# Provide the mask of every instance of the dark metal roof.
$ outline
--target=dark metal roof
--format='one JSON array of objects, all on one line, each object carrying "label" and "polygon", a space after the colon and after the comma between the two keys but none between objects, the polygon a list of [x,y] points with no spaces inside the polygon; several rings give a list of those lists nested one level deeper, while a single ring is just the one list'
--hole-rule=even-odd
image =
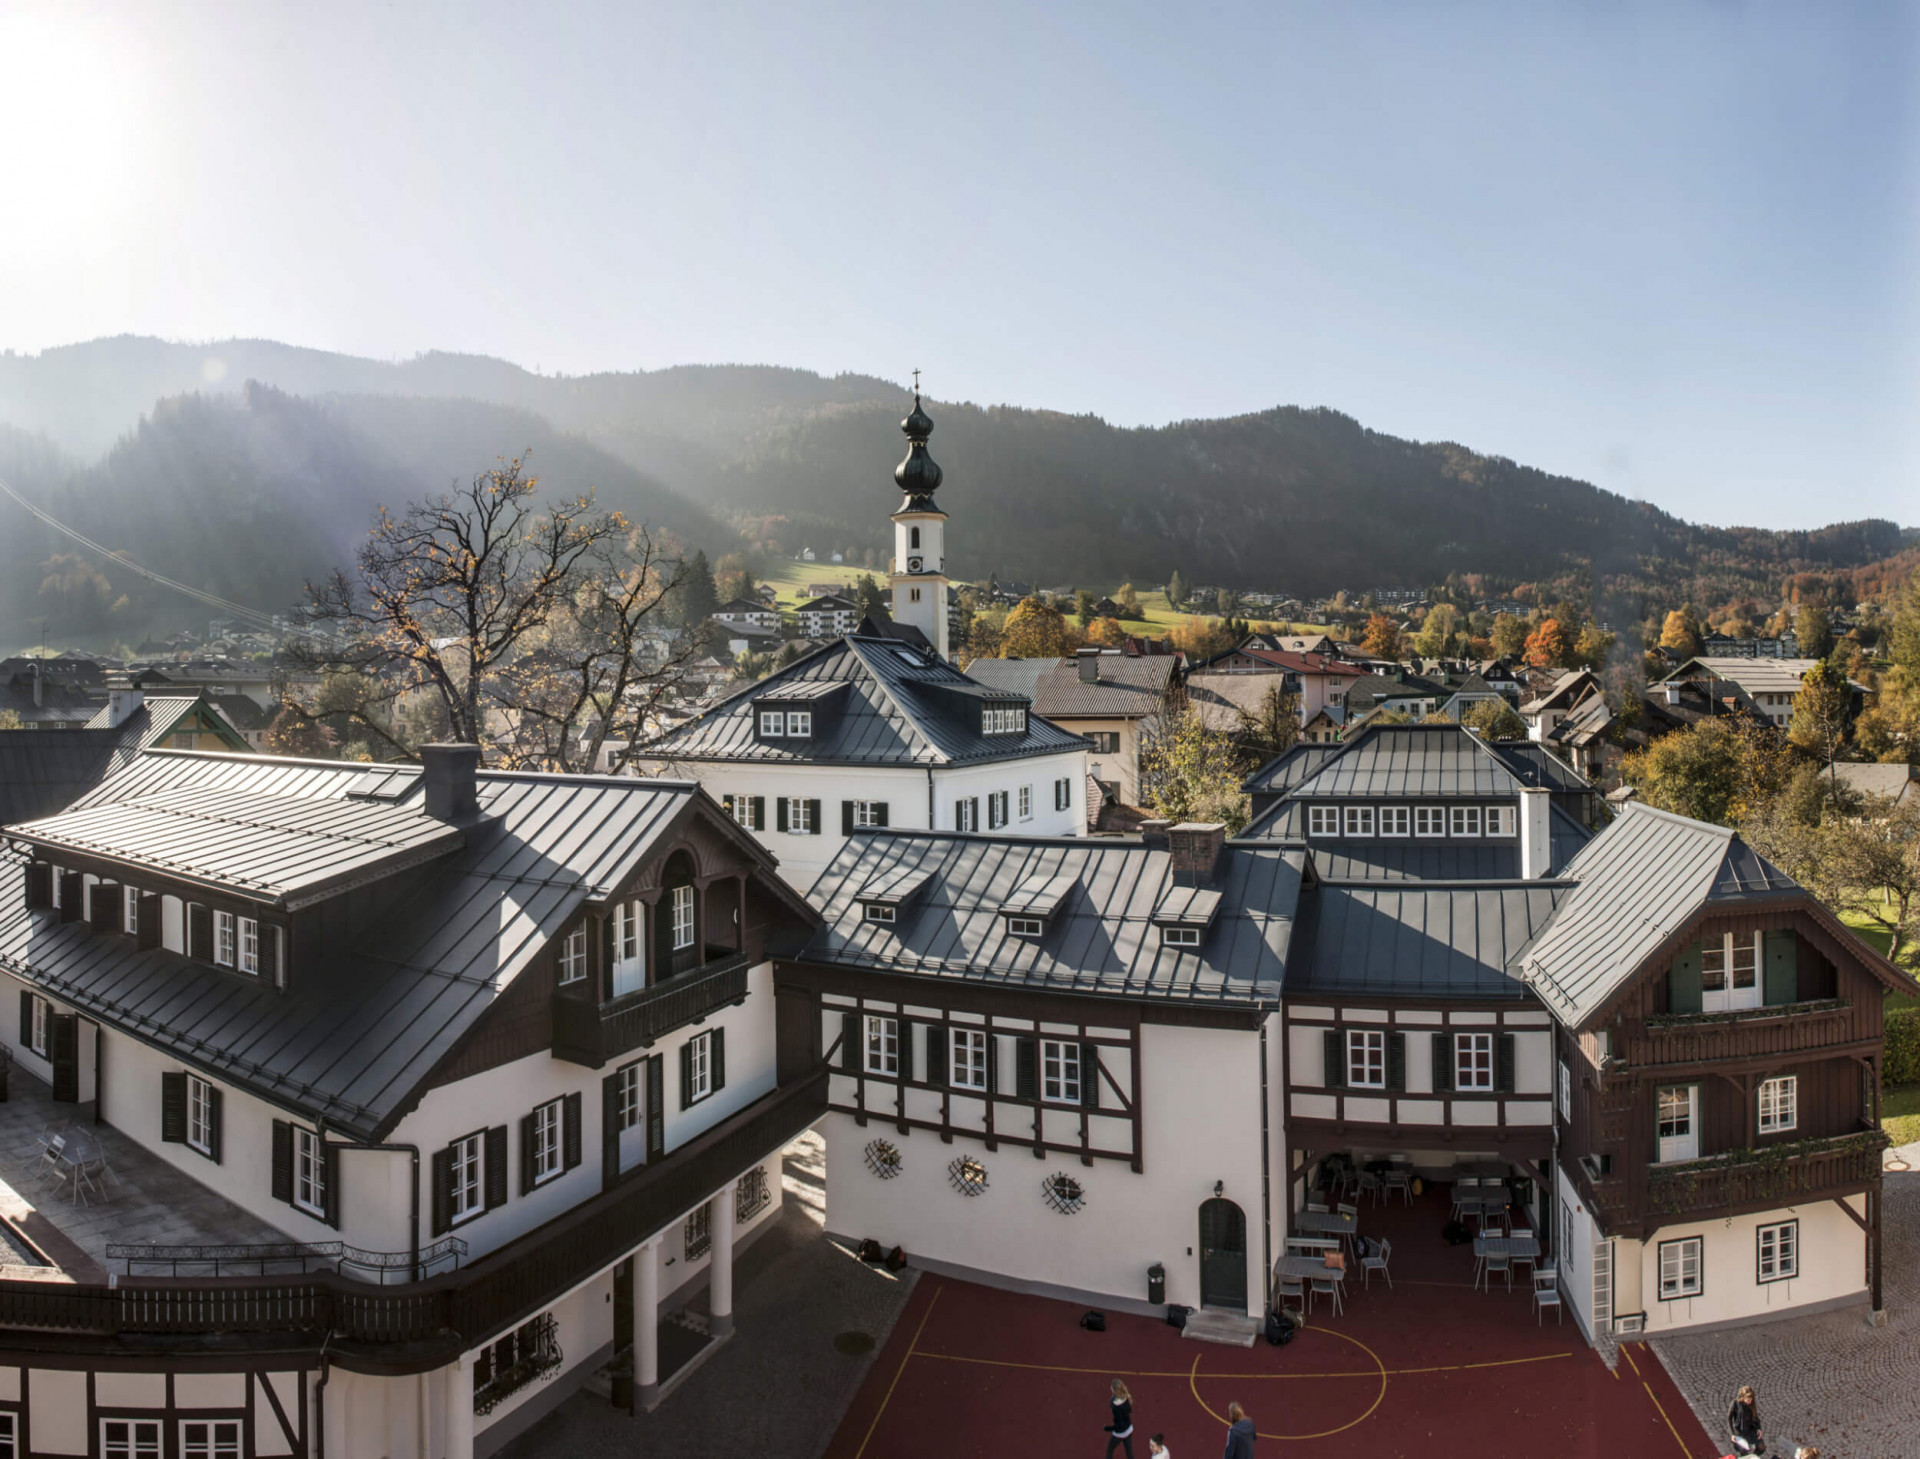
[{"label": "dark metal roof", "polygon": [[1565,882],[1516,881],[1452,884],[1320,883],[1306,901],[1300,936],[1305,950],[1290,963],[1286,994],[1523,1000],[1528,995],[1525,983],[1508,969],[1515,955],[1546,922],[1570,889]]},{"label": "dark metal roof", "polygon": [[1345,748],[1337,743],[1302,741],[1270,760],[1248,777],[1243,788],[1251,793],[1277,793],[1292,789],[1323,766],[1329,758]]},{"label": "dark metal roof", "polygon": [[[876,766],[929,766],[992,763],[1085,748],[1083,739],[1030,713],[1025,735],[983,736],[952,701],[963,694],[1001,701],[1010,697],[975,684],[944,661],[901,640],[855,636],[839,639],[766,680],[737,693],[701,716],[653,741],[647,757],[674,760],[844,764]],[[761,742],[754,732],[755,701],[787,684],[817,681],[847,684],[847,697],[828,723],[817,724],[811,740]]]},{"label": "dark metal roof", "polygon": [[1500,740],[1491,742],[1491,747],[1522,784],[1532,788],[1545,788],[1564,793],[1597,794],[1593,785],[1543,745],[1526,740]]},{"label": "dark metal roof", "polygon": [[[1154,913],[1175,886],[1171,854],[1136,842],[1077,839],[1011,838],[877,830],[853,835],[821,874],[808,897],[826,920],[800,955],[804,960],[955,980],[1063,992],[1232,1004],[1267,1002],[1277,997],[1286,964],[1304,857],[1297,850],[1230,844],[1220,859],[1218,914],[1197,949],[1166,946]],[[1016,887],[1065,878],[1075,887],[1039,940],[1011,937],[1002,910]],[[863,890],[881,877],[907,869],[931,874],[925,891],[892,925],[864,921]]]},{"label": "dark metal roof", "polygon": [[1064,875],[1030,877],[1013,888],[1000,908],[1002,914],[1050,918],[1065,904],[1077,884],[1074,878]]},{"label": "dark metal roof", "polygon": [[1515,797],[1521,784],[1503,759],[1476,735],[1457,724],[1373,725],[1339,747],[1341,753],[1328,759],[1317,771],[1299,783],[1294,793],[1302,798]]},{"label": "dark metal roof", "polygon": [[1466,842],[1352,839],[1312,845],[1311,856],[1316,873],[1330,881],[1451,881],[1516,880],[1521,877],[1519,846],[1514,842]]},{"label": "dark metal roof", "polygon": [[[968,674],[982,683],[1032,696],[1036,713],[1057,718],[1142,718],[1155,713],[1174,678],[1178,660],[1170,656],[1130,656],[1116,652],[1100,654],[1097,661],[1098,680],[1082,681],[1077,657],[1030,659],[976,659],[969,665]],[[1033,665],[1040,665],[1038,674],[1030,672]]]},{"label": "dark metal roof", "polygon": [[[104,779],[128,765],[143,750],[170,734],[183,716],[203,701],[200,695],[151,695],[117,727],[108,726],[102,716],[98,727],[62,729],[30,729],[0,732],[0,827],[38,819],[63,811]],[[236,734],[236,747],[245,747]]]},{"label": "dark metal roof", "polygon": [[[296,964],[285,993],[164,950],[139,950],[128,940],[26,910],[23,878],[14,865],[0,866],[0,966],[120,1029],[275,1102],[367,1139],[379,1139],[410,1107],[422,1082],[587,900],[602,900],[703,797],[691,782],[481,771],[478,796],[487,820],[469,831],[465,844],[419,872],[352,946],[331,947]],[[343,805],[345,788],[365,770],[357,764],[153,751],[88,798],[88,806],[107,808],[121,797],[279,800],[293,824],[305,824],[308,806]],[[811,922],[811,915],[772,873],[773,859],[707,801],[711,821],[763,869],[762,884]]]}]

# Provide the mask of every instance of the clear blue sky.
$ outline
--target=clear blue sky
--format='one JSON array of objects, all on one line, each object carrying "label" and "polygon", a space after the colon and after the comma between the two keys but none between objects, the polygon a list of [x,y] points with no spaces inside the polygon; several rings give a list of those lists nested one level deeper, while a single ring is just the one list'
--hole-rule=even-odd
[{"label": "clear blue sky", "polygon": [[1268,5],[723,4],[621,5],[57,5],[15,0],[0,13],[0,346],[24,351],[129,330],[191,340],[253,335],[388,358],[436,349],[493,353],[551,373],[741,360],[905,377],[918,364],[934,397],[1043,406],[1132,424],[1322,403],[1396,435],[1449,440],[1590,479],[1697,519],[1790,527],[1875,514],[1920,523],[1920,7],[1908,4]]}]

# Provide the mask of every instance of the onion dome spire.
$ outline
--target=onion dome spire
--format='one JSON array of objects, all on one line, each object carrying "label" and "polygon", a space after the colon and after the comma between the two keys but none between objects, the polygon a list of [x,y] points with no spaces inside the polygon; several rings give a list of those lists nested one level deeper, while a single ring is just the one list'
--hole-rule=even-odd
[{"label": "onion dome spire", "polygon": [[909,442],[908,454],[895,469],[894,479],[907,497],[900,510],[936,510],[932,498],[942,479],[942,470],[928,453],[927,442],[935,424],[922,408],[919,386],[919,372],[916,368],[913,409],[900,425]]}]

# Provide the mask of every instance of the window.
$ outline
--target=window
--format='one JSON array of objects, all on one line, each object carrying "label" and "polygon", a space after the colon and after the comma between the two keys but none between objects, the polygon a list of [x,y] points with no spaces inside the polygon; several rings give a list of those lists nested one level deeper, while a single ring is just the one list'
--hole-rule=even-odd
[{"label": "window", "polygon": [[614,954],[616,963],[626,964],[638,962],[641,955],[644,916],[641,904],[636,899],[616,903],[614,910]]},{"label": "window", "polygon": [[1008,791],[991,792],[987,798],[989,830],[1003,828],[1008,822]]},{"label": "window", "polygon": [[1451,810],[1451,834],[1455,836],[1479,836],[1481,832],[1481,806],[1453,806]]},{"label": "window", "polygon": [[451,1143],[451,1214],[453,1222],[458,1223],[484,1211],[483,1161],[484,1131],[475,1133]]},{"label": "window", "polygon": [[1011,935],[1018,938],[1037,939],[1042,935],[1044,926],[1043,921],[1037,918],[1011,917],[1008,920],[1008,930]]},{"label": "window", "polygon": [[895,1018],[868,1014],[865,1020],[866,1040],[865,1071],[871,1075],[897,1076],[899,1072],[898,1024]]},{"label": "window", "polygon": [[473,1377],[474,1391],[473,1404],[476,1414],[488,1413],[514,1393],[559,1368],[564,1360],[556,1336],[556,1322],[551,1313],[543,1313],[479,1351],[475,1359]]},{"label": "window", "polygon": [[101,1453],[104,1459],[162,1459],[162,1421],[155,1419],[109,1419],[101,1420]]},{"label": "window", "polygon": [[20,1451],[18,1444],[17,1414],[11,1411],[0,1411],[0,1459],[19,1459]]},{"label": "window", "polygon": [[1698,1236],[1659,1244],[1659,1298],[1664,1301],[1701,1295],[1702,1287],[1702,1261],[1703,1239]]},{"label": "window", "polygon": [[887,823],[885,803],[874,801],[861,800],[853,802],[853,824],[856,829],[868,829],[885,827]]},{"label": "window", "polygon": [[1698,1157],[1697,1117],[1697,1089],[1693,1086],[1661,1087],[1657,1092],[1657,1159],[1663,1163],[1688,1161]]},{"label": "window", "polygon": [[759,714],[760,732],[761,738],[781,738],[786,736],[786,721],[784,713],[780,711],[763,711]]},{"label": "window", "polygon": [[1410,809],[1404,806],[1387,806],[1380,809],[1380,831],[1383,836],[1403,837],[1409,835]]},{"label": "window", "polygon": [[564,1167],[562,1144],[562,1100],[556,1099],[534,1108],[532,1119],[532,1148],[531,1161],[534,1180],[536,1184],[561,1173]]},{"label": "window", "polygon": [[704,1203],[690,1214],[685,1221],[683,1231],[683,1246],[685,1259],[691,1261],[708,1254],[711,1248],[711,1232],[712,1202]]},{"label": "window", "polygon": [[584,981],[586,974],[586,933],[584,928],[576,928],[562,940],[558,966],[560,984],[569,984]]},{"label": "window", "polygon": [[187,1144],[199,1153],[214,1157],[214,1098],[212,1086],[206,1081],[193,1074],[187,1074],[186,1081]]},{"label": "window", "polygon": [[715,1092],[713,1048],[713,1033],[709,1031],[694,1036],[686,1046],[685,1078],[687,1096],[684,1107],[707,1097]]},{"label": "window", "polygon": [[1797,1277],[1797,1220],[1757,1227],[1757,1281],[1762,1284]]},{"label": "window", "polygon": [[[123,931],[130,935],[137,935],[139,931],[139,910],[140,892],[136,887],[126,886],[122,888],[123,904]],[[5,1459],[4,1453],[0,1453],[0,1459]]]},{"label": "window", "polygon": [[817,830],[814,820],[813,809],[815,802],[804,798],[787,798],[787,830],[793,834],[815,834]]},{"label": "window", "polygon": [[1762,1133],[1773,1133],[1792,1130],[1797,1127],[1797,1076],[1783,1076],[1763,1081],[1758,1090],[1758,1130]]},{"label": "window", "polygon": [[1196,948],[1201,944],[1200,929],[1191,927],[1166,927],[1162,929],[1163,946],[1186,947]]},{"label": "window", "polygon": [[955,1028],[950,1030],[950,1083],[955,1088],[985,1091],[987,1086],[988,1035],[982,1030]]},{"label": "window", "polygon": [[1042,1099],[1048,1102],[1078,1104],[1081,1099],[1080,1049],[1077,1044],[1062,1041],[1041,1040],[1042,1077]]},{"label": "window", "polygon": [[49,866],[50,890],[50,900],[49,905],[54,909],[60,909],[62,905],[62,886],[63,876],[61,868],[57,866]]},{"label": "window", "polygon": [[1369,836],[1373,834],[1374,824],[1374,808],[1370,806],[1350,806],[1345,808],[1344,816],[1346,836]]},{"label": "window", "polygon": [[896,908],[886,905],[869,903],[865,908],[865,916],[867,921],[885,924],[893,924],[896,920]]},{"label": "window", "polygon": [[326,1164],[324,1142],[317,1132],[296,1125],[292,1132],[294,1164],[293,1203],[309,1214],[324,1218],[326,1214]]},{"label": "window", "polygon": [[1726,933],[1719,939],[1704,940],[1701,946],[1702,1011],[1720,1011],[1760,1006],[1762,1000],[1757,975],[1757,936],[1753,931]]},{"label": "window", "polygon": [[1348,1086],[1358,1088],[1385,1088],[1385,1031],[1361,1030],[1349,1030],[1347,1034]]},{"label": "window", "polygon": [[727,797],[732,816],[738,825],[748,829],[758,829],[754,812],[754,797],[742,795]]},{"label": "window", "polygon": [[615,1075],[615,1132],[619,1142],[619,1163],[622,1170],[637,1163],[642,1153],[641,1147],[643,1123],[644,1060],[637,1060],[618,1069]]},{"label": "window", "polygon": [[1308,827],[1310,836],[1334,836],[1338,834],[1338,808],[1330,806],[1313,805],[1308,807]]},{"label": "window", "polygon": [[910,527],[910,537],[909,546],[911,550],[918,550],[921,546],[921,532],[919,526]]},{"label": "window", "polygon": [[1569,1066],[1562,1059],[1558,1064],[1558,1103],[1560,1113],[1563,1119],[1571,1120],[1571,1082]]},{"label": "window", "polygon": [[239,917],[237,921],[239,938],[237,966],[241,972],[256,975],[260,972],[260,944],[261,932],[259,923],[255,918]]},{"label": "window", "polygon": [[677,951],[692,947],[695,940],[695,891],[691,885],[673,887],[670,892],[671,906],[671,927],[672,949]]},{"label": "window", "polygon": [[1444,808],[1437,806],[1423,806],[1414,807],[1415,835],[1422,837],[1439,837],[1445,835]]},{"label": "window", "polygon": [[992,736],[1024,734],[1026,730],[1026,708],[1019,706],[985,707],[982,712],[982,731],[984,735]]},{"label": "window", "polygon": [[1032,805],[1032,786],[1019,786],[1017,804],[1019,818],[1023,821],[1030,820],[1033,814]]},{"label": "window", "polygon": [[30,995],[30,1023],[27,1040],[28,1046],[33,1053],[43,1058],[50,1057],[49,1030],[51,1006],[46,1000],[36,995]]},{"label": "window", "polygon": [[786,717],[786,737],[806,738],[811,736],[811,711],[788,711]]},{"label": "window", "polygon": [[237,1419],[215,1420],[183,1420],[180,1425],[180,1459],[243,1459],[242,1422]]},{"label": "window", "polygon": [[236,965],[236,918],[231,912],[215,910],[213,914],[214,941],[213,960],[217,965],[231,967]]},{"label": "window", "polygon": [[736,1221],[743,1222],[750,1220],[769,1204],[770,1190],[766,1167],[758,1166],[747,1172],[737,1182],[735,1192],[735,1209]]},{"label": "window", "polygon": [[977,798],[965,798],[956,802],[956,830],[963,833],[978,831],[978,814],[979,808]]},{"label": "window", "polygon": [[[909,602],[916,603],[921,602],[922,591],[919,587],[909,587]],[[910,564],[910,569],[917,569],[919,564],[916,558]]]},{"label": "window", "polygon": [[1071,789],[1072,783],[1070,778],[1061,778],[1055,780],[1053,784],[1054,792],[1054,808],[1058,811],[1071,810]]},{"label": "window", "polygon": [[1455,1089],[1462,1092],[1492,1091],[1494,1087],[1493,1035],[1476,1033],[1455,1035]]},{"label": "window", "polygon": [[1486,834],[1490,836],[1510,836],[1516,833],[1517,808],[1510,806],[1491,806],[1486,808]]},{"label": "window", "polygon": [[1093,753],[1110,755],[1119,753],[1119,732],[1101,732],[1087,732],[1086,737],[1092,744]]}]

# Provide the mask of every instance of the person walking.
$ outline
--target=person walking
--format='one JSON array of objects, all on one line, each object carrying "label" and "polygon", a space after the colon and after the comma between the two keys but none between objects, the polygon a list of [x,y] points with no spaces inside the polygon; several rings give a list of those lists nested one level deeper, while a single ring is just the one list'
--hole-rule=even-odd
[{"label": "person walking", "polygon": [[1766,1450],[1754,1389],[1749,1385],[1742,1385],[1730,1409],[1727,1420],[1736,1455],[1763,1455]]},{"label": "person walking", "polygon": [[1254,1459],[1255,1425],[1238,1401],[1229,1402],[1227,1410],[1229,1430],[1223,1459]]},{"label": "person walking", "polygon": [[1116,1446],[1122,1446],[1128,1459],[1134,1459],[1131,1441],[1133,1429],[1131,1394],[1123,1381],[1115,1377],[1110,1385],[1110,1403],[1112,1422],[1105,1428],[1109,1436],[1106,1451],[1106,1459],[1112,1459]]},{"label": "person walking", "polygon": [[1167,1445],[1163,1434],[1154,1434],[1150,1440],[1150,1459],[1171,1459],[1170,1449]]}]

